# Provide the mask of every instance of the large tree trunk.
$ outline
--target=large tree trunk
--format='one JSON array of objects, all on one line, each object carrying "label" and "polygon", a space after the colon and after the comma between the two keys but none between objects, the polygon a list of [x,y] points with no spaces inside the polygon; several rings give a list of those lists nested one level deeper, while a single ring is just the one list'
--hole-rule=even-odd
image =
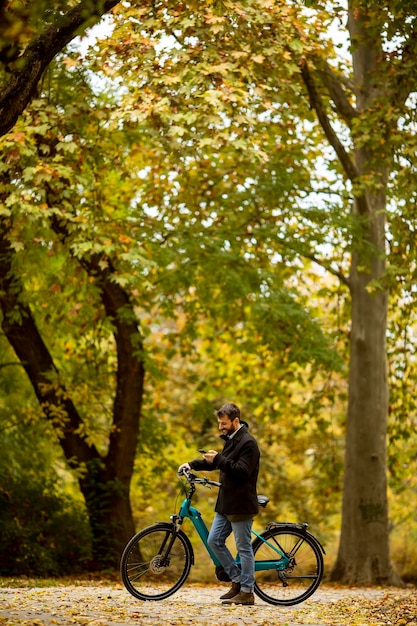
[{"label": "large tree trunk", "polygon": [[[372,138],[364,141],[362,137],[372,123],[372,117],[381,101],[385,86],[376,78],[383,55],[375,24],[358,2],[351,1],[349,5],[349,20],[357,113],[362,117],[363,130],[359,124],[359,136],[355,137],[354,164],[356,172],[355,185],[360,179],[369,185],[366,191],[355,197],[353,216],[354,233],[350,278],[351,303],[352,307],[350,349],[349,389],[341,536],[337,560],[332,573],[332,579],[353,584],[402,584],[391,565],[389,551],[389,535],[386,464],[388,397],[386,346],[388,295],[384,286],[385,260],[386,196],[387,165],[381,157],[381,146]],[[384,129],[382,115],[378,122]]]},{"label": "large tree trunk", "polygon": [[135,531],[129,496],[129,491],[137,444],[144,379],[144,368],[140,349],[141,343],[140,333],[134,321],[134,312],[129,313],[129,299],[122,289],[111,282],[111,270],[100,271],[95,258],[84,263],[100,282],[103,303],[107,314],[113,321],[118,354],[117,390],[114,405],[109,447],[106,455],[100,455],[95,446],[88,443],[83,435],[82,420],[66,390],[51,356],[40,334],[29,307],[23,303],[21,281],[14,273],[13,258],[14,252],[8,239],[9,223],[3,219],[0,223],[0,307],[2,314],[2,329],[27,373],[39,402],[46,416],[54,426],[59,442],[70,467],[77,470],[80,488],[86,503],[93,539],[93,567],[98,568],[118,567],[121,550]]},{"label": "large tree trunk", "polygon": [[90,567],[97,570],[118,568],[122,551],[128,541],[133,535],[135,531],[129,494],[130,478],[123,482],[119,476],[119,472],[111,469],[107,460],[96,458],[85,464],[86,469],[79,481],[80,487],[86,503],[92,538],[92,553],[93,559]]},{"label": "large tree trunk", "polygon": [[390,562],[386,467],[386,450],[388,398],[386,363],[387,293],[379,284],[373,289],[370,282],[380,280],[384,271],[384,232],[385,200],[382,194],[378,196],[368,196],[360,203],[368,208],[366,216],[358,212],[363,225],[364,235],[352,257],[350,281],[352,309],[350,347],[349,392],[341,535],[337,560],[331,575],[332,579],[349,584],[401,584],[400,580],[393,570]]}]

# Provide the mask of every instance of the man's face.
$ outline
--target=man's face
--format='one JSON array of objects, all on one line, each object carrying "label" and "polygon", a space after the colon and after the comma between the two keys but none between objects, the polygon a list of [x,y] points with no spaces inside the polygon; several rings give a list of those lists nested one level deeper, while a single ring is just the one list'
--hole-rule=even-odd
[{"label": "man's face", "polygon": [[237,430],[239,422],[238,418],[236,418],[232,421],[228,416],[223,416],[218,419],[218,426],[221,433],[226,436],[231,434]]}]

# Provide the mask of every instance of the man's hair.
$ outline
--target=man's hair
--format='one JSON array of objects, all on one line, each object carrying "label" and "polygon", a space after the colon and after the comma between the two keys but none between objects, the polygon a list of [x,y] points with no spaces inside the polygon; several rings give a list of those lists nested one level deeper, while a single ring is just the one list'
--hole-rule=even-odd
[{"label": "man's hair", "polygon": [[240,409],[236,404],[232,403],[225,403],[219,410],[215,411],[217,418],[222,418],[220,417],[227,416],[232,421],[238,417],[240,421]]}]

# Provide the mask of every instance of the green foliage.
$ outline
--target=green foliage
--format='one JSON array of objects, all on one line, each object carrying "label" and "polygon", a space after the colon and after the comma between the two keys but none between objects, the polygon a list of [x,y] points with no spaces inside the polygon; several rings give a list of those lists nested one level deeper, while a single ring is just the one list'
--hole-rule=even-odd
[{"label": "green foliage", "polygon": [[394,564],[405,583],[409,583],[416,584],[417,578],[417,530],[414,524],[407,528],[403,527],[393,530],[391,541],[391,552]]},{"label": "green foliage", "polygon": [[[58,447],[51,439],[53,433],[43,422],[22,371],[10,364],[0,370],[0,381],[2,389],[0,443],[2,451],[0,462],[0,503],[1,571],[2,575],[59,575],[79,571],[88,564],[90,557],[90,531],[83,504],[74,494],[73,484],[63,467]],[[1,341],[2,355],[10,358],[9,352]],[[21,401],[22,396],[27,398],[26,405]]]},{"label": "green foliage", "polygon": [[58,576],[80,572],[86,569],[91,558],[90,548],[91,540],[88,522],[81,503],[76,504],[72,499],[58,492],[55,483],[46,481],[41,474],[29,480],[23,475],[18,477],[2,473],[0,477],[1,486],[0,493],[0,515],[1,561],[0,571],[1,575],[40,576]]},{"label": "green foliage", "polygon": [[1,574],[6,575],[35,575],[39,576],[58,575],[77,572],[88,566],[91,556],[91,536],[85,508],[63,462],[61,450],[55,440],[52,428],[46,423],[21,366],[17,362],[3,336],[0,341],[0,447],[2,451],[0,458],[0,516]]}]

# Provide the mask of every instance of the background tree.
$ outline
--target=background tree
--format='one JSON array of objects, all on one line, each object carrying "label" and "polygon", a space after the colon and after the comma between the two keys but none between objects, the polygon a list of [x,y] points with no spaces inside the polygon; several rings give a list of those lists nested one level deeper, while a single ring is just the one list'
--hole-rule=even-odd
[{"label": "background tree", "polygon": [[[94,557],[97,563],[115,562],[121,546],[132,533],[134,529],[128,494],[136,446],[144,373],[140,331],[127,294],[112,278],[114,270],[110,262],[103,261],[102,255],[94,253],[83,259],[85,270],[96,283],[99,297],[113,328],[117,348],[118,364],[110,444],[105,455],[101,454],[95,445],[86,439],[82,419],[66,390],[55,363],[40,333],[29,304],[25,300],[23,282],[17,271],[15,238],[20,227],[18,216],[12,214],[14,178],[23,175],[24,165],[16,148],[20,141],[31,145],[33,151],[54,150],[55,146],[47,143],[47,123],[44,131],[23,139],[17,135],[5,144],[2,180],[1,258],[2,294],[1,302],[3,331],[24,366],[40,403],[55,429],[69,464],[80,469],[79,483],[86,500],[94,542]],[[1,129],[2,135],[10,129],[33,97],[43,73],[57,53],[81,31],[118,3],[109,1],[100,2],[86,1],[73,6],[59,3],[54,8],[48,3],[22,7],[9,3],[2,6],[2,88],[0,97]],[[66,222],[55,217],[54,226],[61,238],[67,237]],[[53,190],[45,184],[42,195],[46,205]]]},{"label": "background tree", "polygon": [[[409,63],[411,48],[414,54],[414,31],[410,24],[411,15],[397,14],[398,8],[353,1],[349,4],[347,22],[352,60],[351,83],[338,77],[329,66],[318,63],[318,73],[322,78],[313,78],[307,62],[301,61],[302,73],[313,106],[327,138],[337,154],[346,176],[352,185],[353,199],[352,217],[355,233],[352,243],[352,257],[348,282],[352,305],[352,328],[350,344],[349,391],[342,529],[338,558],[333,571],[333,578],[347,582],[399,582],[391,567],[389,556],[386,472],[386,442],[388,407],[386,349],[388,296],[386,278],[386,226],[388,181],[393,165],[393,158],[401,137],[398,126],[401,118],[408,115],[407,100],[411,92],[409,83],[405,84],[403,73]],[[332,127],[318,85],[324,86],[341,121],[350,129],[351,155]],[[396,48],[394,55],[390,49],[393,44]],[[358,558],[358,542],[362,557]]]}]

